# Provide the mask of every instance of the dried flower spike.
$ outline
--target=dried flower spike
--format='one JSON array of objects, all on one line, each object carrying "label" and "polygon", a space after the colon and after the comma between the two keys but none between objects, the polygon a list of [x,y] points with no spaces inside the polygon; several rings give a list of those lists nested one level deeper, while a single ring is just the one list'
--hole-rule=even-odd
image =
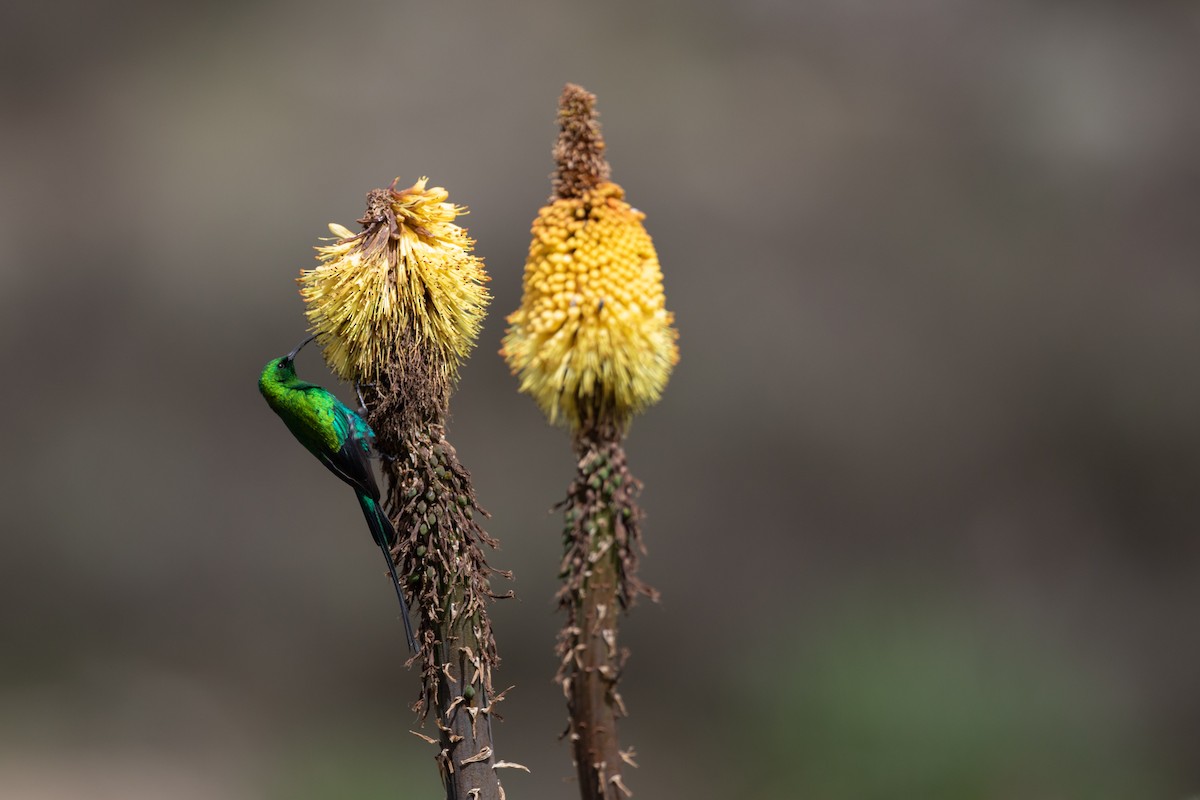
[{"label": "dried flower spike", "polygon": [[336,238],[330,244],[317,247],[319,267],[303,271],[299,280],[308,318],[325,351],[325,359],[340,378],[349,381],[374,381],[385,365],[398,360],[396,350],[406,330],[416,334],[418,347],[436,352],[443,378],[453,384],[459,365],[473,347],[490,297],[484,285],[488,279],[480,259],[471,253],[474,242],[454,220],[467,209],[447,202],[448,193],[441,187],[426,189],[427,177],[406,189],[374,189],[368,194],[366,215],[358,221],[364,229],[356,234],[337,224],[329,225]]},{"label": "dried flower spike", "polygon": [[577,115],[560,116],[562,135],[555,154],[560,166],[555,178],[556,196],[540,211],[532,226],[532,239],[525,267],[522,306],[510,316],[502,353],[521,381],[520,390],[532,396],[553,424],[564,420],[575,431],[602,419],[622,426],[659,399],[678,356],[673,316],[665,307],[661,270],[653,242],[643,226],[644,214],[626,203],[622,187],[608,180],[587,180],[583,167],[607,177],[608,170],[590,102],[581,102],[569,86],[561,106]]}]

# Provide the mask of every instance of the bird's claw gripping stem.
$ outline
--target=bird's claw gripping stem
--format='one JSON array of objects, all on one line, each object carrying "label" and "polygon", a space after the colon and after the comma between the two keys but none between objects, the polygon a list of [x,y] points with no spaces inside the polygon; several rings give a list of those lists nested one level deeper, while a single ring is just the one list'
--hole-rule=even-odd
[{"label": "bird's claw gripping stem", "polygon": [[372,383],[365,384],[359,381],[355,381],[355,390],[359,405],[359,411],[360,415],[365,415],[367,412],[366,404],[361,391],[361,387],[365,385],[373,387],[376,384]]}]

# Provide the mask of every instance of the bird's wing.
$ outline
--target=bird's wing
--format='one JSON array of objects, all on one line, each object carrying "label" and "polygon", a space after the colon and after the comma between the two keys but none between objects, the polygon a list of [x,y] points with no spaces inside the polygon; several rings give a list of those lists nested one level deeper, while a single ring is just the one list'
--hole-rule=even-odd
[{"label": "bird's wing", "polygon": [[328,467],[345,481],[374,500],[380,499],[380,493],[370,461],[372,430],[351,410],[339,402],[332,407],[333,418],[343,443],[339,450],[323,459]]}]

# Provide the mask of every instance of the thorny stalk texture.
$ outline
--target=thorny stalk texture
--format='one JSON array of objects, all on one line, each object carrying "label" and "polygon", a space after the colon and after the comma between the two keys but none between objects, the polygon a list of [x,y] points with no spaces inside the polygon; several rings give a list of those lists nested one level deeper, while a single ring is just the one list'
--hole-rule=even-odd
[{"label": "thorny stalk texture", "polygon": [[640,530],[641,512],[635,501],[642,485],[629,473],[619,430],[610,424],[576,434],[577,472],[565,502],[564,557],[559,575],[565,581],[556,598],[568,616],[557,645],[560,661],[557,677],[567,699],[569,715],[567,734],[571,744],[583,800],[611,800],[632,794],[621,777],[624,765],[636,766],[633,749],[620,750],[616,721],[627,713],[617,685],[630,651],[618,646],[618,613],[630,607],[639,593],[657,600],[657,592],[636,577],[639,553],[644,552]]},{"label": "thorny stalk texture", "polygon": [[499,662],[486,603],[493,598],[488,578],[495,570],[489,567],[481,545],[497,546],[478,522],[486,514],[477,502],[470,475],[457,458],[456,451],[446,439],[440,417],[406,428],[396,423],[412,412],[396,413],[404,404],[405,392],[391,379],[364,389],[369,424],[375,429],[387,485],[387,502],[392,511],[399,540],[392,553],[420,612],[418,640],[423,689],[413,709],[424,718],[433,715],[439,734],[438,763],[450,798],[504,798],[496,772],[491,720],[501,696],[493,690],[492,670]]}]

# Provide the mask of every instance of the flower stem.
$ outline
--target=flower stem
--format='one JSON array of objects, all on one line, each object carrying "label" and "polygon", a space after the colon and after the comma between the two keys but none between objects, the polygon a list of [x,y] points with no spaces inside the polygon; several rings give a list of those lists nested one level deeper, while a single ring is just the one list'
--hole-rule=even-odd
[{"label": "flower stem", "polygon": [[634,501],[641,485],[627,470],[621,434],[615,425],[598,425],[577,433],[575,443],[579,458],[578,469],[565,504],[565,554],[561,572],[565,583],[557,596],[568,617],[559,638],[560,667],[558,677],[568,701],[569,732],[583,800],[612,800],[630,794],[622,776],[624,765],[634,765],[633,752],[619,749],[618,719],[627,713],[617,683],[630,652],[618,646],[618,617],[640,592],[656,599],[657,593],[636,577],[640,541],[640,511]]},{"label": "flower stem", "polygon": [[435,401],[422,412],[418,397],[429,397],[427,388],[412,392],[405,377],[394,373],[365,392],[369,416],[384,463],[388,500],[399,539],[392,553],[420,612],[417,659],[422,665],[422,692],[414,708],[420,716],[434,715],[439,734],[438,764],[448,800],[503,800],[504,794],[495,768],[496,758],[491,726],[494,705],[501,699],[492,688],[492,669],[499,661],[486,605],[493,596],[488,577],[495,571],[487,564],[481,545],[497,545],[476,520],[486,513],[478,506],[470,477],[443,433],[444,409]]}]

